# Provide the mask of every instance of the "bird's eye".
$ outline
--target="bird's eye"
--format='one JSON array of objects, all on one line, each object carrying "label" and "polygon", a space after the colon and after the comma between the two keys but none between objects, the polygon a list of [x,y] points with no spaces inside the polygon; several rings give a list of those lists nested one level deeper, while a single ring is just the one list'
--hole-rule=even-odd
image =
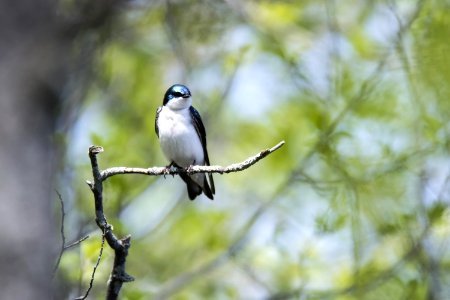
[{"label": "bird's eye", "polygon": [[182,93],[180,92],[174,92],[174,96],[177,97],[182,97]]}]

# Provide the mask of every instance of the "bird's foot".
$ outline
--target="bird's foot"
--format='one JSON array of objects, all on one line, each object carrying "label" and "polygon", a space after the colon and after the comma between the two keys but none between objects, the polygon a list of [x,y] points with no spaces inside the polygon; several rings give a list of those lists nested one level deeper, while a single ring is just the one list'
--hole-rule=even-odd
[{"label": "bird's foot", "polygon": [[174,176],[173,172],[177,170],[176,169],[175,166],[173,162],[170,163],[170,164],[165,167],[163,177],[166,178],[166,175],[170,175],[172,173],[173,178]]},{"label": "bird's foot", "polygon": [[196,161],[194,160],[192,164],[187,167],[186,170],[187,173],[191,173],[192,172],[195,165],[196,165]]},{"label": "bird's foot", "polygon": [[163,171],[163,176],[165,180],[166,176],[166,175],[170,174],[170,167],[168,166],[166,166]]}]

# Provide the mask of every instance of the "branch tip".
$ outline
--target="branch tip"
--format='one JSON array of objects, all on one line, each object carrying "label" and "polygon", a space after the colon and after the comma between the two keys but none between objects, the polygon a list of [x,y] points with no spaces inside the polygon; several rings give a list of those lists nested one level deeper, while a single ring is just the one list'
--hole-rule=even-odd
[{"label": "branch tip", "polygon": [[64,247],[65,250],[75,246],[86,240],[91,236],[87,235],[69,244]]},{"label": "branch tip", "polygon": [[136,279],[132,276],[124,272],[123,274],[115,274],[111,275],[111,276],[110,280],[114,279],[120,282],[131,282],[135,280]]},{"label": "branch tip", "polygon": [[97,154],[102,152],[104,151],[103,147],[99,146],[91,145],[89,148],[89,154],[92,155],[97,155]]},{"label": "branch tip", "polygon": [[87,180],[84,182],[88,185],[91,190],[95,189],[94,188],[94,183],[92,182],[93,181]]},{"label": "branch tip", "polygon": [[136,279],[132,276],[126,273],[122,276],[121,280],[122,278],[123,282],[131,282],[135,280]]},{"label": "branch tip", "polygon": [[131,239],[131,235],[127,235],[127,236],[121,239],[121,241],[124,245],[129,247]]},{"label": "branch tip", "polygon": [[278,144],[268,150],[271,152],[273,152],[277,150],[282,147],[285,143],[284,139],[283,141],[279,142]]}]

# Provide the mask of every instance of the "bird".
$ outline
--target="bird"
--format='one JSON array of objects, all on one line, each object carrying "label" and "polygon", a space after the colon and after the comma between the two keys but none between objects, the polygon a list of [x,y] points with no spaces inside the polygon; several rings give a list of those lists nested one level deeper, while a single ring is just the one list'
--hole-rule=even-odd
[{"label": "bird", "polygon": [[[160,143],[161,150],[169,162],[168,169],[172,166],[188,168],[194,165],[205,165],[209,167],[210,163],[207,148],[206,131],[199,113],[192,105],[192,96],[190,90],[185,85],[179,84],[174,84],[168,88],[163,99],[163,105],[159,107],[156,112],[155,123],[155,131]],[[203,193],[210,199],[214,200],[215,188],[213,178],[210,172],[207,177],[204,173],[198,173],[190,175],[183,173],[179,173],[181,179],[186,183],[189,199],[192,200]]]}]

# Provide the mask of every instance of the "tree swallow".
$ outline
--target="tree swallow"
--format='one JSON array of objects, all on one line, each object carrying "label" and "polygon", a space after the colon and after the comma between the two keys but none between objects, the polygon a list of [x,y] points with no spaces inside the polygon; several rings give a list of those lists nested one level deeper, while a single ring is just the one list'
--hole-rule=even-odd
[{"label": "tree swallow", "polygon": [[[163,101],[163,105],[157,109],[155,121],[155,131],[159,139],[161,148],[165,156],[170,162],[169,166],[188,167],[194,165],[210,165],[207,149],[206,132],[199,113],[192,105],[192,100],[191,93],[186,86],[179,84],[175,84],[166,91]],[[212,200],[215,193],[214,181],[212,175],[208,173],[209,183],[207,177],[204,173],[200,173],[189,175],[181,173],[180,176],[186,184],[189,198],[193,200],[203,192],[206,196]]]}]

